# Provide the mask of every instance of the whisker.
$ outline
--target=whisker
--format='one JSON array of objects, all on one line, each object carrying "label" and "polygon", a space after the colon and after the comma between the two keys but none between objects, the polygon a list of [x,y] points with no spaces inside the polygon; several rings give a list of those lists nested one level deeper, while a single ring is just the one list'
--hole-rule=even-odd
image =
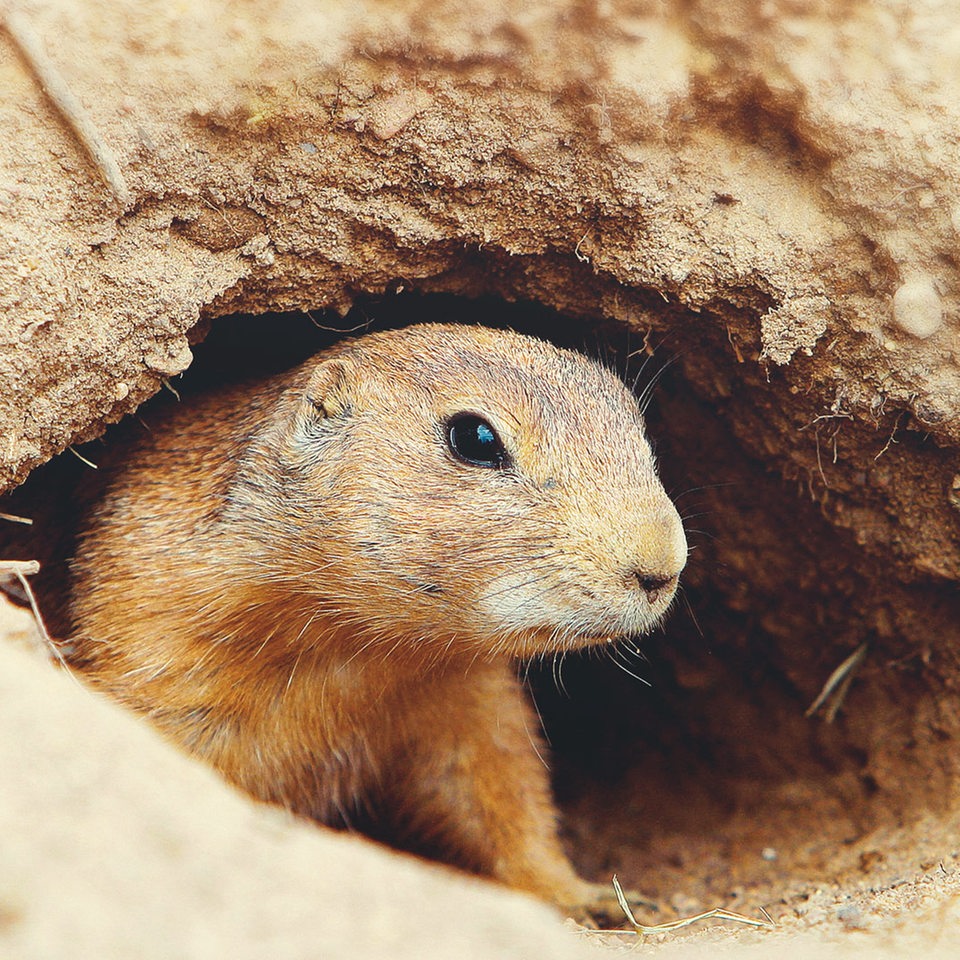
[{"label": "whisker", "polygon": [[641,392],[637,400],[641,414],[645,415],[648,407],[653,397],[654,391],[668,369],[679,360],[679,354],[675,354],[663,364],[646,385]]},{"label": "whisker", "polygon": [[675,495],[669,491],[670,498],[677,504],[681,499],[694,493],[715,489],[736,486],[739,484],[734,481],[724,481],[699,486],[687,489],[681,493]]},{"label": "whisker", "polygon": [[680,584],[677,591],[701,639],[706,637],[700,625],[686,592]]},{"label": "whisker", "polygon": [[633,671],[617,658],[618,648],[614,646],[608,649],[610,655],[610,659],[620,670],[648,687],[652,687],[652,683],[648,680]]},{"label": "whisker", "polygon": [[[485,599],[489,600],[510,592],[514,590],[519,590],[551,578],[553,574],[552,570],[547,572],[533,576],[526,580],[519,583],[513,583],[505,585],[501,588],[491,593],[485,594]],[[528,598],[521,602],[526,603],[535,598]]]}]

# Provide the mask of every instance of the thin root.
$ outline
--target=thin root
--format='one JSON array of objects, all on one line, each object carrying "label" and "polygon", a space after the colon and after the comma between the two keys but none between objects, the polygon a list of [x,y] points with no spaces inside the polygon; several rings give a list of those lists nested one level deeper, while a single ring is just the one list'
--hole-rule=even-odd
[{"label": "thin root", "polygon": [[49,633],[47,629],[34,593],[26,577],[40,572],[40,564],[36,561],[12,561],[2,560],[0,564],[0,575],[11,575],[17,579],[27,599],[44,647],[71,676],[73,676],[58,646]]},{"label": "thin root", "polygon": [[68,450],[82,462],[89,467],[95,470],[98,469],[97,464],[93,462],[78,452],[73,446],[69,446]]}]

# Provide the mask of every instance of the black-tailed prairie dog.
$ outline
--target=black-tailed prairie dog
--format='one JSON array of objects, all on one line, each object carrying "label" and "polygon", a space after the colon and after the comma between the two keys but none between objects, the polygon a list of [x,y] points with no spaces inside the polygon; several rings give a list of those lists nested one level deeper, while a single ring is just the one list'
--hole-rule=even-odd
[{"label": "black-tailed prairie dog", "polygon": [[583,356],[525,336],[472,326],[421,325],[344,341],[288,373],[180,404],[114,448],[100,472],[101,490],[85,511],[71,564],[70,609],[72,661],[93,683],[146,716],[173,740],[255,796],[332,825],[375,820],[453,863],[578,911],[587,911],[606,893],[578,878],[561,849],[538,726],[516,677],[515,661],[644,634],[665,615],[688,552],[680,518],[659,481],[636,400],[615,375]]}]

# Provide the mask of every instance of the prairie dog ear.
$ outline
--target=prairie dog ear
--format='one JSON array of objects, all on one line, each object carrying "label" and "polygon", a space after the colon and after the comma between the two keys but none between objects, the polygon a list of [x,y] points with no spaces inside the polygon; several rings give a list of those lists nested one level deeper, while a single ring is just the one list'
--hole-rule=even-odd
[{"label": "prairie dog ear", "polygon": [[351,362],[343,358],[336,358],[321,362],[312,373],[303,394],[304,406],[308,408],[307,416],[314,421],[341,418],[349,412],[355,381],[355,368]]}]

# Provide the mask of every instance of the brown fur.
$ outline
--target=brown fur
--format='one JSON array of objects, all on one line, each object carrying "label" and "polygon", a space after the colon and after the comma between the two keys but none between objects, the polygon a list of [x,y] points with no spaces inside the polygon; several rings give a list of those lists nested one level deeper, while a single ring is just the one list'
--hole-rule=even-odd
[{"label": "brown fur", "polygon": [[[687,552],[680,521],[658,480],[635,401],[613,375],[583,357],[516,334],[437,325],[376,334],[338,345],[288,374],[184,404],[118,452],[104,492],[83,518],[72,570],[70,615],[75,662],[94,683],[147,716],[170,737],[255,796],[329,824],[378,817],[455,863],[569,907],[588,904],[596,892],[577,877],[560,849],[538,729],[515,676],[513,661],[645,632],[665,612]],[[445,446],[444,419],[465,410],[492,422],[513,457],[514,467],[497,470],[460,463]]]}]

